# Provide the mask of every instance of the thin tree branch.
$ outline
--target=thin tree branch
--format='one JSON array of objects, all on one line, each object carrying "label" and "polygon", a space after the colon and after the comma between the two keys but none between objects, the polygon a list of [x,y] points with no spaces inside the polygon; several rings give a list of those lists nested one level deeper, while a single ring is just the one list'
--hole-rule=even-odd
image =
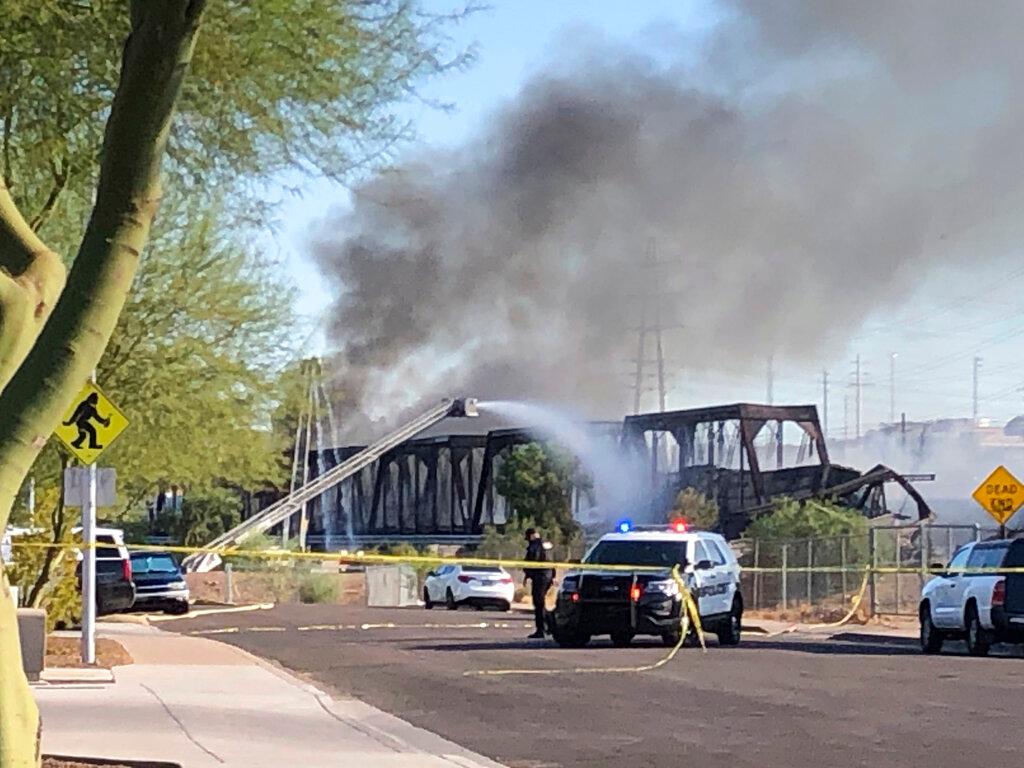
[{"label": "thin tree branch", "polygon": [[30,220],[29,225],[32,230],[37,232],[49,218],[52,213],[61,194],[66,188],[69,176],[66,160],[59,165],[56,161],[51,162],[51,171],[53,179],[53,184],[45,202],[36,215]]},{"label": "thin tree branch", "polygon": [[3,185],[9,189],[14,185],[13,177],[11,155],[11,146],[12,116],[9,110],[4,116],[3,120],[2,141],[3,165],[3,175],[2,177]]}]

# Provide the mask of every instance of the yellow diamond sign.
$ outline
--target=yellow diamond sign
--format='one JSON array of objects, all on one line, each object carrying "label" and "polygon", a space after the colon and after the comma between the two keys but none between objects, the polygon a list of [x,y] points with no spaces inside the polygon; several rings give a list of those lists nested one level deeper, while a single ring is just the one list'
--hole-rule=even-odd
[{"label": "yellow diamond sign", "polygon": [[129,424],[128,419],[104,394],[94,383],[87,383],[62,418],[60,424],[54,433],[64,444],[73,455],[86,465],[94,463]]},{"label": "yellow diamond sign", "polygon": [[1024,485],[1011,473],[1003,466],[999,466],[991,474],[973,493],[973,497],[1000,525],[1004,525],[1024,503]]}]

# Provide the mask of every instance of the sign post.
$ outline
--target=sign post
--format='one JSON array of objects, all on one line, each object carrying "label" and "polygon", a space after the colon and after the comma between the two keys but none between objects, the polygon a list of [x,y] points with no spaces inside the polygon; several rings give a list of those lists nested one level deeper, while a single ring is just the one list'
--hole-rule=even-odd
[{"label": "sign post", "polygon": [[1006,537],[1006,524],[1010,519],[1024,504],[1024,485],[1011,473],[1003,466],[998,466],[978,487],[973,494],[975,501],[987,511],[999,525],[1001,539]]},{"label": "sign post", "polygon": [[88,466],[88,486],[82,506],[83,550],[82,575],[82,619],[81,658],[83,663],[91,665],[95,663],[96,567],[95,529],[97,500],[97,470],[95,462],[116,438],[128,425],[127,417],[95,385],[95,373],[76,398],[54,433],[75,457]]}]

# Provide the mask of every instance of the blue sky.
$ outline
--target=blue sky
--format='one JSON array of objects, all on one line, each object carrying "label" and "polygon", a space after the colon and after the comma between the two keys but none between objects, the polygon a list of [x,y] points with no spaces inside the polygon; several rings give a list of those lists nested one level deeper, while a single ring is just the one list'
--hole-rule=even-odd
[{"label": "blue sky", "polygon": [[[1012,314],[1024,279],[1024,269],[1014,267],[1008,255],[1006,267],[993,266],[982,276],[966,265],[961,272],[923,273],[906,287],[906,298],[898,307],[871,315],[862,328],[851,328],[848,343],[809,365],[775,361],[775,401],[821,403],[823,368],[830,374],[830,433],[842,433],[844,397],[848,397],[851,432],[854,408],[851,381],[855,357],[860,354],[864,381],[862,423],[866,427],[888,419],[890,355],[896,353],[896,410],[913,419],[971,415],[973,358],[981,357],[979,384],[980,415],[1002,421],[1024,411],[1024,375],[1018,371],[1024,320]],[[452,32],[456,47],[476,43],[479,59],[472,68],[440,78],[423,89],[423,96],[455,105],[447,112],[417,104],[405,108],[418,133],[418,145],[438,146],[455,145],[469,137],[494,109],[513,97],[526,78],[557,57],[561,44],[579,34],[602,35],[611,40],[634,41],[640,34],[670,28],[697,44],[721,17],[713,2],[656,0],[634,3],[600,0],[582,1],[496,0],[493,8],[473,15]],[[331,300],[323,280],[306,256],[306,238],[315,222],[333,208],[346,206],[347,192],[328,181],[308,180],[302,199],[288,199],[281,212],[285,225],[266,245],[281,254],[301,291],[300,309],[311,331],[310,352],[321,351],[324,339],[315,331]],[[673,407],[737,400],[765,400],[767,362],[742,373],[726,375],[677,366],[681,350],[674,352],[671,338],[666,340],[671,389],[668,404]],[[453,4],[444,0],[432,0],[426,4],[445,11]]]}]

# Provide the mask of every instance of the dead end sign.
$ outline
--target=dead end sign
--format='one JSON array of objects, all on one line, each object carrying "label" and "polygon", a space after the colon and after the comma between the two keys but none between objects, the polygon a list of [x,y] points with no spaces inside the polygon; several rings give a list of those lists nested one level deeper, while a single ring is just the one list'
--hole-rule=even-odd
[{"label": "dead end sign", "polygon": [[973,493],[973,497],[1000,525],[1004,525],[1024,504],[1024,485],[1011,473],[1003,466],[998,466],[978,487]]}]

